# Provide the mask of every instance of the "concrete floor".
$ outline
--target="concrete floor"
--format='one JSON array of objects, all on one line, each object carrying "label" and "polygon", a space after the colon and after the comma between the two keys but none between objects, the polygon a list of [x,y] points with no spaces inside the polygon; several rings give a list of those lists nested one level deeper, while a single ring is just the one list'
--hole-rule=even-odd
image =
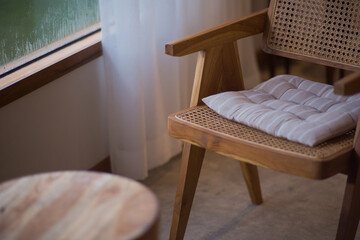
[{"label": "concrete floor", "polygon": [[[222,239],[230,240],[234,239],[255,240],[277,240],[281,239],[302,240],[320,240],[335,239],[335,237],[346,178],[344,175],[338,175],[323,181],[308,180],[262,168],[259,168],[264,204],[257,206],[251,204],[238,162],[232,159],[221,156],[211,152],[207,152],[200,177],[186,233],[185,239],[217,240]],[[149,176],[143,183],[149,187],[159,198],[161,209],[161,218],[159,232],[159,240],[168,239],[170,228],[178,174],[180,165],[180,157],[178,156],[165,165],[151,171]],[[358,230],[356,239],[360,240],[360,230]]]}]

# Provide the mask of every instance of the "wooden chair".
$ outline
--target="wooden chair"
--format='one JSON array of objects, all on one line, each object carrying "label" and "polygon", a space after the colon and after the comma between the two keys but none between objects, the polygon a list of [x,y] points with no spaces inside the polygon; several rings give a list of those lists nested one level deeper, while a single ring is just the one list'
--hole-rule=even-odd
[{"label": "wooden chair", "polygon": [[[169,134],[185,142],[182,156],[180,172],[174,208],[170,239],[183,239],[206,148],[207,149],[239,160],[252,202],[256,204],[262,203],[257,166],[261,166],[290,174],[312,179],[324,179],[343,172],[348,175],[336,239],[354,239],[360,217],[360,166],[359,161],[360,147],[359,126],[353,131],[314,147],[310,147],[271,136],[265,133],[221,117],[203,104],[200,99],[218,92],[240,90],[244,88],[236,40],[264,32],[265,52],[278,55],[353,71],[360,71],[360,2],[356,0],[333,1],[321,0],[272,0],[269,8],[251,15],[171,43],[166,45],[166,53],[173,56],[182,56],[199,51],[190,108],[170,115],[168,121]],[[360,90],[360,73],[355,73],[335,83],[335,92],[341,94],[352,94]]]}]

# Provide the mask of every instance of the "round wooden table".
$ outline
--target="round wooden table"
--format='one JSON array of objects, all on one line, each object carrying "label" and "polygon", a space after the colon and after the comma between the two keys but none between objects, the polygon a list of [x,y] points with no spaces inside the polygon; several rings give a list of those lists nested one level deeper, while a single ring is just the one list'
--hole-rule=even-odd
[{"label": "round wooden table", "polygon": [[66,171],[60,172],[46,173],[23,177],[0,184],[0,239],[24,239],[28,240],[35,239],[67,239],[76,240],[105,239],[109,240],[116,239],[157,239],[157,226],[159,215],[159,206],[155,195],[144,186],[137,182],[126,178],[110,174],[82,171]]}]

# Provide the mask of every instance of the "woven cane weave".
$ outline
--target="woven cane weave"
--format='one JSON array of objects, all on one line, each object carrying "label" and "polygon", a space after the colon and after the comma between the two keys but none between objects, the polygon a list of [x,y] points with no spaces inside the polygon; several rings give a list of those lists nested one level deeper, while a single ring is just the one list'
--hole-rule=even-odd
[{"label": "woven cane weave", "polygon": [[323,159],[342,151],[342,150],[352,148],[354,135],[354,129],[341,136],[325,142],[314,147],[310,147],[302,144],[291,142],[281,138],[274,137],[261,131],[236,122],[226,119],[222,117],[206,106],[199,106],[201,107],[192,108],[187,111],[177,114],[176,118],[191,124],[215,131],[215,132],[243,140],[249,142],[259,144],[273,148],[294,153],[300,155],[304,155],[311,158],[318,158]]},{"label": "woven cane weave", "polygon": [[347,65],[350,70],[354,70],[359,69],[360,65],[360,0],[354,0],[273,0],[271,3],[269,24],[265,33],[265,39],[266,46],[264,50],[271,53],[281,55],[288,54],[285,56],[294,57],[298,56],[316,59],[329,65],[339,66],[335,64],[341,64],[344,69]]}]

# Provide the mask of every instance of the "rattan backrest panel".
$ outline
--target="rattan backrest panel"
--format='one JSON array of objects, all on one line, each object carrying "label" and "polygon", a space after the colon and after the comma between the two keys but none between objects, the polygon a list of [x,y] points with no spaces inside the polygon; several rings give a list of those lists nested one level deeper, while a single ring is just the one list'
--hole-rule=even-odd
[{"label": "rattan backrest panel", "polygon": [[320,144],[314,147],[310,147],[305,145],[289,141],[285,139],[275,137],[261,131],[233,121],[223,118],[211,109],[206,106],[200,106],[189,109],[178,114],[176,114],[176,118],[187,122],[187,123],[196,125],[216,132],[221,135],[225,135],[233,137],[246,142],[258,144],[283,151],[291,152],[291,153],[304,156],[308,158],[321,159],[325,159],[343,150],[352,148],[354,136],[354,129],[345,134]]},{"label": "rattan backrest panel", "polygon": [[264,36],[265,51],[273,54],[320,63],[350,70],[360,71],[360,0],[272,0],[270,6],[268,13],[269,17]]}]

